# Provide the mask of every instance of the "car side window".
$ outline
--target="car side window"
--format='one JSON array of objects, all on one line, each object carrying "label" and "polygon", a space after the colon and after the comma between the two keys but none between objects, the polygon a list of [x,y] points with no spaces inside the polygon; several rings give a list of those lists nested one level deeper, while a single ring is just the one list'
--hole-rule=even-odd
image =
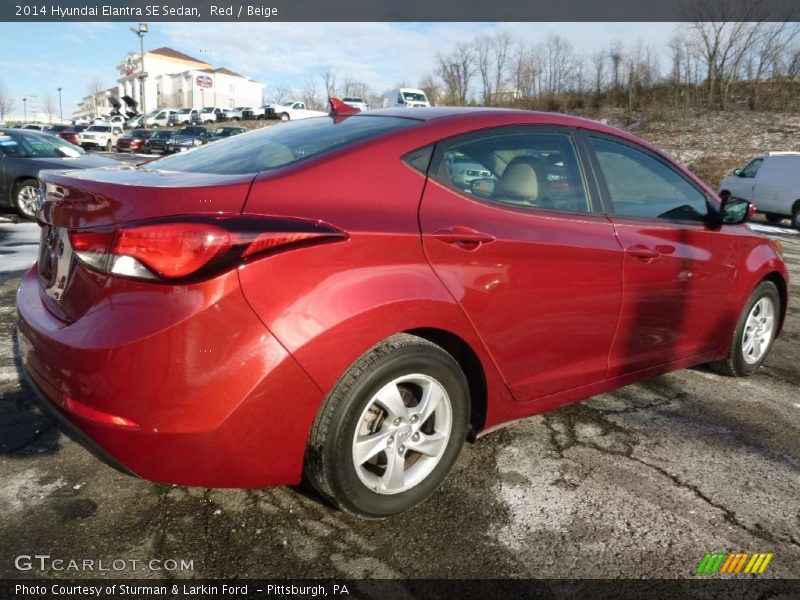
[{"label": "car side window", "polygon": [[649,154],[622,143],[591,137],[590,144],[595,153],[608,189],[613,214],[620,216],[677,220],[703,221],[707,217],[708,209],[705,195],[668,165]]},{"label": "car side window", "polygon": [[755,178],[757,173],[761,166],[763,162],[763,158],[758,158],[753,160],[745,167],[741,170],[740,176],[746,178]]},{"label": "car side window", "polygon": [[589,203],[571,135],[564,133],[536,132],[517,132],[489,135],[445,148],[436,176],[439,181],[458,191],[485,201],[517,207],[589,213]]}]

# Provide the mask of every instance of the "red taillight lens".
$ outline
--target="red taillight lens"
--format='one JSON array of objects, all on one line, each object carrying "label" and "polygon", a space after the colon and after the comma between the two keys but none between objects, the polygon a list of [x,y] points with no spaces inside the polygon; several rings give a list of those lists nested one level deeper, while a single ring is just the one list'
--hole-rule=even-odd
[{"label": "red taillight lens", "polygon": [[160,276],[172,279],[186,276],[197,271],[217,256],[231,247],[231,234],[226,230],[209,224],[195,223],[166,223],[141,226],[120,230],[113,249],[115,255],[129,256],[135,258]]},{"label": "red taillight lens", "polygon": [[79,230],[69,232],[70,242],[79,259],[93,268],[107,273],[142,279],[195,280],[207,277],[256,256],[314,243],[346,239],[344,232],[323,223],[299,219],[256,217],[177,217],[151,222],[142,222],[121,227],[115,230]]}]

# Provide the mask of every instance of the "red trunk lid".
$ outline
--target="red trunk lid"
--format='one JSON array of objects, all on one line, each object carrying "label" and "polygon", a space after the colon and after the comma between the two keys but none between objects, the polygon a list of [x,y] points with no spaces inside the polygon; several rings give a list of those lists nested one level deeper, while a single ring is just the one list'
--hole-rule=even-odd
[{"label": "red trunk lid", "polygon": [[44,201],[39,217],[43,224],[38,267],[43,300],[50,311],[66,323],[76,321],[103,296],[108,276],[92,269],[78,261],[71,247],[68,232],[75,229],[106,228],[132,222],[176,215],[223,214],[234,215],[242,213],[253,175],[222,175],[158,171],[153,169],[130,167],[115,167],[108,169],[83,170],[67,172],[44,171],[40,174]]}]

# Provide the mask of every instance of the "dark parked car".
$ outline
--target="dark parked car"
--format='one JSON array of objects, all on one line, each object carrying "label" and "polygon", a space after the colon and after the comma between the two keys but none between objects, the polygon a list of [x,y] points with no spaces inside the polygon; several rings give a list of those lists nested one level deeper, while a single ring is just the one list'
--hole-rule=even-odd
[{"label": "dark parked car", "polygon": [[24,129],[0,128],[0,205],[10,206],[16,209],[24,217],[33,218],[40,203],[40,195],[38,179],[40,171],[46,169],[82,169],[119,164],[115,160],[87,155],[84,150],[65,141],[58,137]]},{"label": "dark parked car", "polygon": [[117,144],[117,152],[129,152],[133,153],[142,151],[146,142],[153,133],[151,130],[143,129],[134,129],[118,139]]},{"label": "dark parked car", "polygon": [[220,128],[217,128],[213,133],[209,141],[216,141],[247,132],[247,128],[237,127],[224,127]]},{"label": "dark parked car", "polygon": [[[452,467],[464,443],[505,424],[646,378],[704,362],[727,375],[747,376],[759,369],[781,328],[787,306],[788,274],[777,244],[747,227],[752,205],[744,200],[719,197],[697,177],[651,145],[611,126],[564,115],[523,111],[442,107],[381,110],[318,117],[266,128],[136,167],[45,174],[41,259],[22,280],[17,297],[19,352],[29,380],[56,410],[132,473],[158,482],[207,487],[250,487],[297,484],[304,474],[323,496],[346,511],[375,518],[406,511],[433,493]],[[449,155],[467,158],[491,177],[453,180],[448,164]]]},{"label": "dark parked car", "polygon": [[174,134],[166,143],[164,150],[168,153],[180,152],[185,151],[207,144],[211,138],[211,133],[206,127],[196,126],[190,126],[177,130]]},{"label": "dark parked car", "polygon": [[58,124],[60,125],[52,125],[46,128],[43,132],[53,135],[57,135],[62,132],[71,129],[73,125]]},{"label": "dark parked car", "polygon": [[144,144],[144,152],[149,153],[164,152],[167,141],[173,136],[175,132],[167,130],[162,130],[160,131],[154,131],[147,139]]}]

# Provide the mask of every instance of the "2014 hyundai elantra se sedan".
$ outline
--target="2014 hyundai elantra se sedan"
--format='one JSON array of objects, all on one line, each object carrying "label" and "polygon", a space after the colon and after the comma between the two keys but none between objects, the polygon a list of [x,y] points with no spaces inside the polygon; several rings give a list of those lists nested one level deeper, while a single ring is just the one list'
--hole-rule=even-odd
[{"label": "2014 hyundai elantra se sedan", "polygon": [[[41,254],[18,290],[19,350],[30,382],[60,414],[128,472],[158,482],[211,487],[249,487],[298,483],[304,473],[324,497],[344,510],[373,518],[404,512],[430,495],[448,474],[464,442],[506,423],[662,373],[706,362],[729,375],[750,375],[761,365],[781,327],[787,302],[787,273],[777,245],[746,227],[750,203],[730,197],[721,202],[710,188],[652,146],[605,125],[561,115],[508,110],[433,108],[339,114],[269,127],[145,165],[42,174]],[[475,165],[475,172],[454,177],[453,164]]]}]

